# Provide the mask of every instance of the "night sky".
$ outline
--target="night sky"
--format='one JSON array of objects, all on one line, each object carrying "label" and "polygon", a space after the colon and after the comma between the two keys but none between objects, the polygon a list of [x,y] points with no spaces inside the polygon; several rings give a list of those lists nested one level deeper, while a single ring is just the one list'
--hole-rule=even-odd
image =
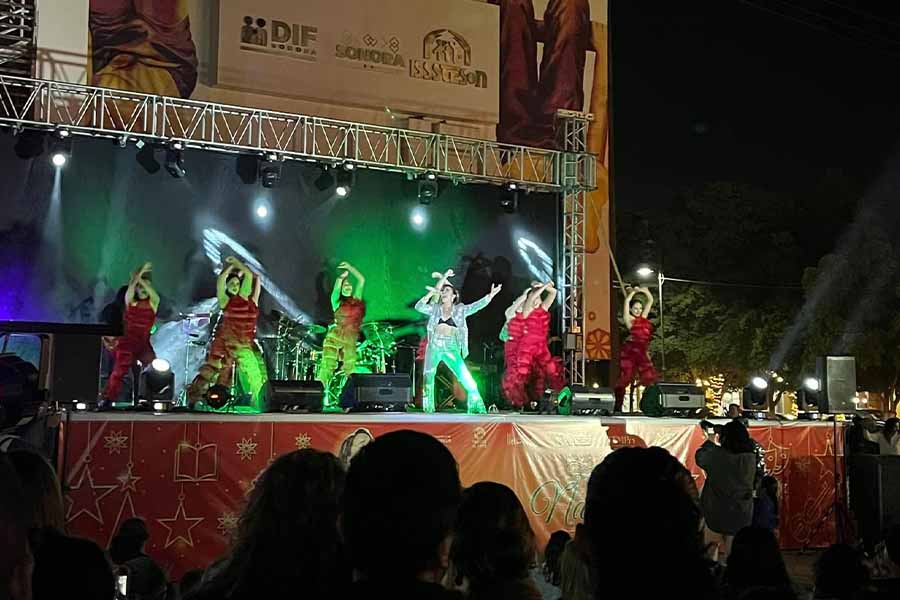
[{"label": "night sky", "polygon": [[782,192],[812,188],[828,169],[837,169],[854,178],[866,182],[879,172],[900,137],[900,103],[898,99],[900,64],[900,17],[878,2],[853,3],[849,0],[703,0],[687,2],[614,1],[610,1],[613,133],[613,183],[617,213],[664,209],[679,187],[720,180],[743,182]]}]

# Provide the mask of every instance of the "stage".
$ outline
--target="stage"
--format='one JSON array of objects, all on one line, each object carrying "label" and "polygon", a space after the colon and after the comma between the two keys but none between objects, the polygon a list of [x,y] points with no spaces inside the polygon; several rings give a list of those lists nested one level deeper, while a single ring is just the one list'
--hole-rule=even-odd
[{"label": "stage", "polygon": [[[111,413],[71,413],[64,425],[60,460],[67,487],[67,521],[71,534],[89,537],[105,547],[121,521],[135,515],[146,519],[151,536],[147,551],[175,577],[190,568],[203,567],[222,554],[239,515],[243,497],[252,486],[257,475],[277,455],[307,447],[333,452],[345,462],[370,438],[396,429],[414,429],[434,435],[449,447],[459,463],[464,486],[486,479],[505,483],[518,493],[542,546],[553,531],[573,528],[582,518],[585,487],[592,468],[609,452],[623,446],[663,446],[684,463],[702,486],[702,475],[692,456],[705,437],[695,420],[636,417],[601,418],[503,414],[470,416],[462,414],[242,415],[172,413],[163,415],[115,412]],[[764,449],[767,467],[783,484],[781,540],[783,548],[822,547],[834,541],[834,520],[828,516],[834,492],[834,451],[842,452],[843,429],[830,423],[790,422],[751,422],[751,433]]]}]

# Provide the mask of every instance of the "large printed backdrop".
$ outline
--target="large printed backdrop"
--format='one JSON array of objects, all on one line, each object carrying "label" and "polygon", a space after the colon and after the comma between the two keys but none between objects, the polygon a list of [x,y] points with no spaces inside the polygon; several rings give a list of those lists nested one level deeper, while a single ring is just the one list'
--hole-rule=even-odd
[{"label": "large printed backdrop", "polygon": [[[498,481],[514,489],[526,510],[542,546],[554,530],[572,530],[582,517],[586,482],[593,467],[610,451],[621,446],[663,446],[690,468],[701,486],[702,474],[692,459],[704,436],[696,424],[674,420],[617,420],[606,422],[594,418],[486,419],[433,420],[411,417],[386,420],[349,417],[331,420],[288,420],[278,417],[238,417],[229,421],[89,416],[75,419],[67,429],[68,453],[63,469],[68,487],[66,519],[71,532],[107,545],[121,521],[134,515],[146,518],[151,535],[148,551],[176,577],[188,569],[206,566],[225,551],[247,493],[259,473],[277,456],[296,449],[310,447],[335,453],[346,463],[362,442],[392,430],[411,428],[430,433],[446,444],[458,461],[464,486],[485,480]],[[834,495],[834,448],[841,448],[842,430],[823,425],[786,424],[751,427],[751,434],[764,448],[767,468],[782,482],[781,543],[786,548],[826,546],[834,537],[834,520],[827,515]]]}]

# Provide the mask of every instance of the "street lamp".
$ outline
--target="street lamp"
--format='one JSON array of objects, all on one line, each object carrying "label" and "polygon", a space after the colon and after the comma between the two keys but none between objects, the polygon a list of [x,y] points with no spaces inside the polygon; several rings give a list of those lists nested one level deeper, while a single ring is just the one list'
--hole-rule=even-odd
[{"label": "street lamp", "polygon": [[661,365],[661,373],[664,378],[666,369],[665,348],[664,313],[663,308],[663,285],[666,279],[662,271],[656,272],[650,267],[646,265],[641,265],[635,270],[638,277],[644,280],[649,280],[656,273],[657,277],[659,304],[659,319],[660,325],[659,329],[660,335]]}]

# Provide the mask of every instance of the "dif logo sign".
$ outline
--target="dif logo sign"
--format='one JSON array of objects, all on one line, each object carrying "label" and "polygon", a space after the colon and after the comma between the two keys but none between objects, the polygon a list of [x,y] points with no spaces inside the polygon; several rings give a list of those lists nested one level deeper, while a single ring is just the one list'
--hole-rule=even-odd
[{"label": "dif logo sign", "polygon": [[487,72],[472,67],[472,49],[468,41],[461,35],[449,29],[439,29],[429,32],[423,39],[422,59],[410,59],[409,68],[410,77],[417,79],[435,81],[450,84],[480,88],[487,88]]},{"label": "dif logo sign", "polygon": [[274,54],[311,61],[316,61],[318,28],[310,25],[249,16],[244,16],[240,34],[240,47],[244,50]]}]

